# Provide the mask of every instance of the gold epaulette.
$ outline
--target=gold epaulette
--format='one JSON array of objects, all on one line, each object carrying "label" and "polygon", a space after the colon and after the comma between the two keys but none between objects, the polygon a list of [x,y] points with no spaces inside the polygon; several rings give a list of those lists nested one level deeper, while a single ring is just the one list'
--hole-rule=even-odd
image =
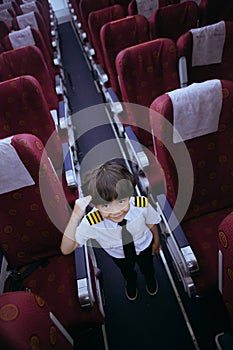
[{"label": "gold epaulette", "polygon": [[144,196],[135,196],[135,204],[133,204],[137,207],[148,207],[148,198]]},{"label": "gold epaulette", "polygon": [[86,215],[87,220],[89,221],[90,225],[93,225],[98,223],[102,221],[103,221],[103,219],[99,211],[100,210],[95,210],[97,211],[90,212],[90,213]]}]

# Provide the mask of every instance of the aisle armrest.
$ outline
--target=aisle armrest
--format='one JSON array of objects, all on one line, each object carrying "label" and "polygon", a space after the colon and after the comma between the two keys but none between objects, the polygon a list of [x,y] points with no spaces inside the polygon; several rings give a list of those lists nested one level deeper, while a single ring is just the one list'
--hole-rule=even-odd
[{"label": "aisle armrest", "polygon": [[68,143],[68,142],[62,144],[63,156],[63,162],[66,180],[68,187],[73,188],[77,188],[78,186],[76,174],[72,153],[72,151]]},{"label": "aisle armrest", "polygon": [[179,71],[180,87],[182,88],[188,86],[188,82],[187,65],[186,58],[183,56],[179,58],[179,67],[178,65]]},{"label": "aisle armrest", "polygon": [[157,207],[162,219],[161,224],[161,230],[166,242],[168,248],[172,257],[178,274],[183,283],[185,290],[188,294],[190,296],[196,293],[195,287],[193,281],[193,276],[199,272],[199,268],[197,260],[193,251],[173,211],[171,206],[166,197],[164,193],[157,196]]},{"label": "aisle armrest", "polygon": [[0,293],[3,293],[4,289],[5,282],[8,275],[8,271],[7,270],[8,264],[5,257],[0,249],[0,267],[1,265],[0,272]]},{"label": "aisle armrest", "polygon": [[59,125],[61,129],[67,129],[69,123],[70,117],[68,109],[67,102],[65,100],[61,100],[60,102],[59,100],[58,113]]},{"label": "aisle armrest", "polygon": [[96,64],[96,63],[93,65],[95,70],[97,74],[98,80],[100,84],[100,85],[104,85],[109,79],[108,80],[108,76],[107,74],[103,68],[100,64]]},{"label": "aisle armrest", "polygon": [[75,254],[76,274],[77,286],[78,294],[78,298],[81,306],[85,308],[92,308],[93,305],[95,300],[94,298],[91,280],[89,260],[87,246],[85,245],[82,247],[80,247],[75,250]]},{"label": "aisle armrest", "polygon": [[121,114],[119,113],[123,112],[123,107],[121,103],[118,98],[118,97],[112,87],[109,87],[105,92],[105,96],[107,101],[110,105],[112,112],[116,115]]},{"label": "aisle armrest", "polygon": [[134,132],[131,126],[127,126],[126,128],[125,126],[125,136],[127,145],[129,145],[128,152],[129,152],[133,159],[135,159],[139,167],[142,171],[146,171],[149,165],[149,161],[146,154],[145,153],[142,146]]},{"label": "aisle armrest", "polygon": [[92,58],[95,54],[95,50],[93,46],[88,42],[86,43],[84,48],[86,52],[89,59],[90,60],[92,60]]}]

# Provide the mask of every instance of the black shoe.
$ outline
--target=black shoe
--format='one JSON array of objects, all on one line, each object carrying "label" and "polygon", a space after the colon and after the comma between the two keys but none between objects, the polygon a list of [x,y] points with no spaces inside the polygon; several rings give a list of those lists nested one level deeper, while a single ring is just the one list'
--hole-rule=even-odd
[{"label": "black shoe", "polygon": [[151,278],[146,281],[146,290],[149,295],[153,296],[157,294],[158,288],[158,284],[156,279],[155,278]]},{"label": "black shoe", "polygon": [[127,284],[125,290],[125,294],[127,298],[128,299],[132,301],[136,300],[138,294],[137,287],[135,285]]}]

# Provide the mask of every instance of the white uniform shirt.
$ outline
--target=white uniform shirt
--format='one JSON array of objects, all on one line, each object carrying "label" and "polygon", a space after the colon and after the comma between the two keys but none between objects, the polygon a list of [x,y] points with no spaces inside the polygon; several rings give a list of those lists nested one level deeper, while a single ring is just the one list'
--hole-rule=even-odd
[{"label": "white uniform shirt", "polygon": [[[95,239],[104,250],[110,255],[117,258],[124,258],[124,253],[123,249],[121,232],[122,228],[121,226],[114,222],[103,218],[103,221],[91,225],[85,215],[77,228],[75,236],[77,242],[82,246],[89,239]],[[148,207],[136,207],[134,204],[134,197],[130,197],[130,208],[125,217],[127,221],[127,229],[132,235],[137,255],[149,246],[153,237],[152,233],[147,226],[148,225],[158,224],[161,220],[160,216],[156,210],[149,204]],[[96,211],[95,207],[91,212]]]}]

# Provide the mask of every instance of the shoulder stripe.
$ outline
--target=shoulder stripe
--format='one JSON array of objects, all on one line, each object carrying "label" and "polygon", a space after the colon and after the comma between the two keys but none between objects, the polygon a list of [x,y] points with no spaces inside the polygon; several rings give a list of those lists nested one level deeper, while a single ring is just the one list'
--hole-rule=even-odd
[{"label": "shoulder stripe", "polygon": [[135,199],[135,206],[138,207],[148,207],[148,198],[144,196],[136,196]]},{"label": "shoulder stripe", "polygon": [[90,225],[93,225],[98,223],[102,221],[103,221],[103,219],[99,211],[97,210],[95,211],[90,213],[86,215],[87,220],[89,221]]}]

